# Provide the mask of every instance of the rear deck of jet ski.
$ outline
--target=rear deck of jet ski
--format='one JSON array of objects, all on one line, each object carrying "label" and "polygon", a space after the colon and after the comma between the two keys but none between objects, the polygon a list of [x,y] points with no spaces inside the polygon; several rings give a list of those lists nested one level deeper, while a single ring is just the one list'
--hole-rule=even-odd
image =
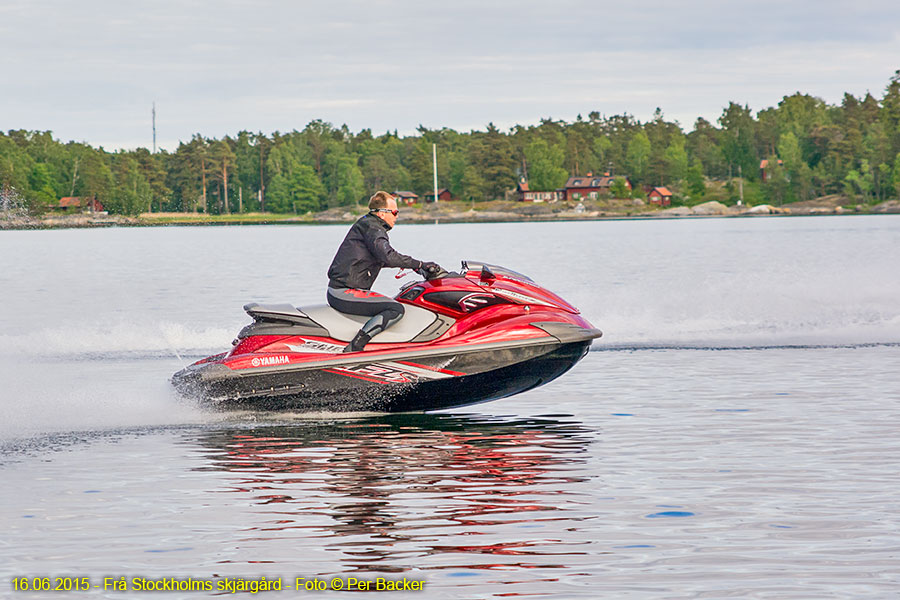
[{"label": "rear deck of jet ski", "polygon": [[[255,319],[253,323],[244,327],[238,335],[238,341],[254,335],[302,335],[329,338],[345,342],[350,341],[369,317],[341,313],[328,305],[317,305],[299,308],[287,304],[273,305],[262,305],[255,303],[244,305],[244,310]],[[427,342],[438,338],[455,323],[455,319],[448,316],[435,313],[416,306],[406,305],[403,317],[392,327],[376,336],[373,341],[379,343]]]}]

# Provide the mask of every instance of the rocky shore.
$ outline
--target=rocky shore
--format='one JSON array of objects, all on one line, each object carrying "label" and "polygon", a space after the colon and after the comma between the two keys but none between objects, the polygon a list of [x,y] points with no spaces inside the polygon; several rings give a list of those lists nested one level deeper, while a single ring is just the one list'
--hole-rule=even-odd
[{"label": "rocky shore", "polygon": [[[649,219],[674,218],[786,216],[860,214],[900,214],[900,200],[890,200],[874,206],[854,204],[847,196],[833,195],[786,205],[727,206],[715,201],[695,205],[666,208],[650,206],[643,200],[629,199],[537,204],[499,201],[480,203],[449,202],[401,207],[399,221],[409,223],[524,222],[539,221],[623,219],[634,218]],[[324,224],[353,222],[365,210],[361,207],[336,207],[322,212],[299,215],[281,215],[258,213],[223,215],[207,215],[188,213],[145,213],[137,217],[100,214],[49,214],[38,218],[21,213],[0,213],[0,229],[34,229],[124,226],[273,224]]]},{"label": "rocky shore", "polygon": [[114,215],[73,214],[69,215],[55,214],[36,217],[21,214],[13,215],[5,215],[0,212],[0,229],[39,229],[78,228],[145,225],[140,218]]},{"label": "rocky shore", "polygon": [[[504,222],[641,218],[646,219],[665,218],[716,217],[752,217],[768,215],[820,215],[900,213],[900,201],[894,200],[871,206],[852,204],[846,196],[832,195],[804,202],[798,202],[783,206],[762,205],[750,206],[728,206],[715,201],[689,206],[662,208],[648,205],[645,201],[633,199],[536,204],[516,202],[493,202],[473,204],[456,202],[402,207],[399,220],[410,223],[449,222]],[[301,218],[316,222],[331,223],[350,222],[363,212],[340,207]]]}]

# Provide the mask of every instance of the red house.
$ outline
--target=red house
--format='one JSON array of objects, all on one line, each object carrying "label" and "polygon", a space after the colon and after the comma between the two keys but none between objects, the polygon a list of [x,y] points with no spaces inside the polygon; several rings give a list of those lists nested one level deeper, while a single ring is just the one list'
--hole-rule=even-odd
[{"label": "red house", "polygon": [[403,203],[401,204],[411,205],[417,202],[419,197],[415,193],[408,191],[395,191],[393,194],[398,201],[398,204]]},{"label": "red house", "polygon": [[668,206],[671,204],[672,192],[665,187],[653,187],[647,192],[647,197],[650,204],[655,204],[661,206]]},{"label": "red house", "polygon": [[555,202],[559,200],[561,196],[560,191],[540,191],[530,190],[528,182],[524,178],[519,181],[516,190],[516,200],[523,202],[533,202],[537,203],[546,202]]},{"label": "red house", "polygon": [[54,208],[63,212],[78,212],[83,208],[88,211],[93,212],[99,212],[104,211],[103,205],[94,197],[85,198],[77,197],[63,197]]},{"label": "red house", "polygon": [[[568,201],[590,199],[597,199],[600,194],[608,194],[610,190],[611,185],[615,178],[606,173],[598,178],[589,173],[584,176],[573,176],[568,179],[564,187],[564,199]],[[628,178],[624,177],[627,188],[632,190],[632,185]]]},{"label": "red house", "polygon": [[[760,168],[761,180],[764,184],[767,180],[769,175],[770,168],[770,164],[768,159],[763,159],[760,163]],[[783,162],[780,158],[777,161],[778,166],[783,166]]]},{"label": "red house", "polygon": [[[438,190],[438,201],[445,202],[454,200],[450,191],[446,188],[442,188]],[[434,202],[434,192],[425,195],[425,202]]]}]

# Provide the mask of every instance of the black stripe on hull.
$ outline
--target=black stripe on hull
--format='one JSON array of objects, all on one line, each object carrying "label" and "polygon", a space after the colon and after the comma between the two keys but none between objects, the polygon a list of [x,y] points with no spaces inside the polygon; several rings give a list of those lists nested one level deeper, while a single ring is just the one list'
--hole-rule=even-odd
[{"label": "black stripe on hull", "polygon": [[[448,369],[471,372],[456,360],[467,363],[466,367],[483,360],[481,372],[437,379],[421,379],[404,383],[384,383],[328,370],[298,371],[239,377],[233,375],[201,382],[197,372],[174,382],[185,395],[199,396],[209,406],[225,409],[275,410],[305,412],[319,411],[340,412],[404,412],[437,410],[464,406],[510,396],[540,386],[564,374],[588,352],[590,340],[559,345],[505,350],[457,357],[415,362],[443,368],[449,362]],[[512,354],[518,355],[519,361],[512,359]],[[498,354],[511,354],[501,358]]]}]

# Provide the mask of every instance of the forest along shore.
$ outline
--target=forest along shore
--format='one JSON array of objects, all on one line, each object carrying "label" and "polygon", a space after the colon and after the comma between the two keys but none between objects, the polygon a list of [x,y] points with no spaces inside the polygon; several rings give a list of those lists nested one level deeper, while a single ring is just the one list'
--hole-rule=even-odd
[{"label": "forest along shore", "polygon": [[[402,206],[399,221],[408,223],[509,222],[643,218],[736,217],[862,214],[900,214],[900,200],[891,200],[872,206],[855,204],[846,196],[832,195],[781,206],[763,204],[754,206],[740,205],[727,206],[715,201],[690,206],[660,207],[649,205],[642,199],[631,199],[544,203],[503,202],[447,202]],[[52,213],[35,218],[21,213],[0,214],[0,229],[39,229],[123,226],[204,225],[265,224],[332,224],[352,222],[365,212],[364,207],[345,206],[299,215],[260,213],[237,213],[222,215],[171,212],[145,213],[135,217],[98,213],[60,214]]]}]

